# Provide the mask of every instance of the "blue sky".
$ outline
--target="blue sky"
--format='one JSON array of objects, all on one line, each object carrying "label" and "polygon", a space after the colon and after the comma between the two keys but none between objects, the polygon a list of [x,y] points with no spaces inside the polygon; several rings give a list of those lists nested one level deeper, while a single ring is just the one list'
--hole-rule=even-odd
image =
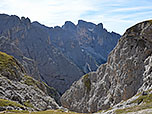
[{"label": "blue sky", "polygon": [[25,16],[23,17],[28,17],[33,21],[38,21],[41,23],[51,27],[58,25],[60,26],[64,24],[65,21],[71,21],[75,23],[76,24],[79,19],[81,19],[92,22],[97,24],[99,23],[103,23],[104,27],[109,31],[114,31],[118,33],[123,34],[127,28],[141,21],[145,20],[152,19],[152,0],[0,0],[0,13],[4,13],[12,15],[17,15],[20,17]]}]

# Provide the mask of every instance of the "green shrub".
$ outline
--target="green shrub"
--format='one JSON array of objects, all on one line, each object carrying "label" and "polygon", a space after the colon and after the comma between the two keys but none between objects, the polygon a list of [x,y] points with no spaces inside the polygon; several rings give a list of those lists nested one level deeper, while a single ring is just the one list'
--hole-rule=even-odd
[{"label": "green shrub", "polygon": [[32,108],[34,108],[34,106],[30,103],[31,102],[27,100],[26,102],[25,100],[24,104],[23,102],[24,106]]},{"label": "green shrub", "polygon": [[91,89],[91,82],[89,78],[89,75],[87,74],[83,76],[83,80],[84,84],[87,89],[87,91],[88,93]]}]

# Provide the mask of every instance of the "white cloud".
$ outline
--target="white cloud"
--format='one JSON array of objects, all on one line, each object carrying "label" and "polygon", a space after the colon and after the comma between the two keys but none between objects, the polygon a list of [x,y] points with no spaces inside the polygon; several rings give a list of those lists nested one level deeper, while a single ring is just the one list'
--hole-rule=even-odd
[{"label": "white cloud", "polygon": [[[25,0],[5,0],[2,2],[6,4],[3,4],[3,8],[6,7],[8,8],[6,9],[1,9],[0,11],[6,13],[12,14],[16,14],[20,16],[24,16],[28,17],[33,20],[37,20],[41,22],[58,24],[62,24],[60,23],[66,20],[70,20],[74,21],[74,19],[79,18],[82,13],[92,10],[94,10],[91,4],[85,0],[74,0],[76,1],[64,0],[60,1],[54,0]],[[58,22],[55,21],[57,20]]]},{"label": "white cloud", "polygon": [[152,7],[150,6],[147,7],[146,5],[146,7],[140,6],[136,7],[132,7],[126,8],[120,8],[112,10],[111,12],[119,12],[130,11],[134,11],[148,9],[152,9]]},{"label": "white cloud", "polygon": [[[97,24],[102,22],[104,25],[104,27],[111,31],[113,30],[122,34],[127,27],[138,21],[149,18],[152,14],[151,10],[152,8],[150,4],[151,3],[146,0],[138,1],[140,0],[133,0],[131,1],[125,0],[77,0],[0,0],[0,13],[4,13],[13,15],[13,14],[17,15],[21,17],[22,16],[28,17],[33,21],[39,21],[39,22],[48,26],[52,26],[59,25],[59,26],[63,25],[65,21],[71,21],[77,24],[77,20],[82,19],[86,20],[87,21],[91,21]],[[139,11],[137,12],[132,12],[133,11]],[[145,11],[145,10],[149,10],[150,11]],[[127,13],[131,12],[131,14]],[[133,4],[136,3],[138,4]],[[91,14],[89,13],[92,12]]]}]

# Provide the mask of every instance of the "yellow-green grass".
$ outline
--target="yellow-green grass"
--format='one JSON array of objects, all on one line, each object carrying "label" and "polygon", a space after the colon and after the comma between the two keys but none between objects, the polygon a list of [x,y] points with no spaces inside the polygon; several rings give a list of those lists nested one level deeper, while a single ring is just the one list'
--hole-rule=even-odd
[{"label": "yellow-green grass", "polygon": [[27,75],[24,75],[23,80],[24,80],[23,83],[27,85],[37,87],[41,89],[42,85],[41,87],[42,84],[38,81]]},{"label": "yellow-green grass", "polygon": [[135,100],[130,103],[136,103],[140,104],[141,102],[148,103],[152,103],[152,94],[148,94],[148,95],[141,96],[143,95],[140,96]]},{"label": "yellow-green grass", "polygon": [[[48,86],[45,82],[40,82],[36,80],[29,76],[28,75],[24,75],[24,77],[23,77],[23,82],[22,83],[23,83],[30,86],[32,86],[36,88],[38,88],[44,92],[46,92],[46,90],[47,90],[47,92],[51,97],[55,98],[56,95],[57,95],[57,91],[53,87]],[[45,89],[47,89],[45,90]],[[46,87],[46,88],[45,88]]]},{"label": "yellow-green grass", "polygon": [[[23,114],[26,113],[24,114],[28,113],[29,114],[29,111],[27,110],[7,110],[2,112],[5,113],[3,112],[11,114],[9,113],[17,114],[21,114],[19,113]],[[1,113],[0,112],[0,114],[1,114]]]},{"label": "yellow-green grass", "polygon": [[0,62],[3,63],[8,63],[11,59],[12,61],[13,57],[5,53],[0,51]]},{"label": "yellow-green grass", "polygon": [[152,20],[147,20],[148,23],[149,21],[152,25]]},{"label": "yellow-green grass", "polygon": [[31,102],[27,100],[26,102],[25,100],[24,104],[23,102],[24,106],[32,108],[34,108],[34,106],[30,103]]},{"label": "yellow-green grass", "polygon": [[136,112],[141,110],[148,109],[152,108],[152,103],[144,103],[144,104],[136,106],[123,109],[118,109],[114,112],[117,114],[121,114],[129,112]]},{"label": "yellow-green grass", "polygon": [[[8,114],[80,114],[80,113],[76,113],[76,112],[64,112],[59,110],[47,110],[48,111],[28,112],[28,113],[27,112],[25,113],[24,112],[11,112],[9,111],[9,112],[5,112],[5,114],[8,113]],[[82,114],[82,113],[81,114]]]},{"label": "yellow-green grass", "polygon": [[13,65],[12,64],[14,65],[15,64],[12,56],[5,54],[7,53],[0,52],[0,70],[7,69],[8,69],[9,65]]},{"label": "yellow-green grass", "polygon": [[24,108],[24,106],[16,102],[15,102],[8,100],[4,99],[0,99],[0,106],[5,106],[3,107],[8,106],[13,106],[17,107]]},{"label": "yellow-green grass", "polygon": [[[77,114],[79,113],[73,112],[64,112],[61,110],[49,110],[45,111],[32,112],[29,114]],[[16,102],[11,101],[4,99],[0,99],[0,106],[5,106],[3,107],[8,106],[13,106],[17,107],[24,108],[24,106]],[[28,114],[30,113],[26,110],[7,110],[3,112],[6,114],[6,113],[11,114]],[[31,105],[29,105],[29,102],[28,102],[23,105],[27,105],[27,107],[34,107]]]},{"label": "yellow-green grass", "polygon": [[84,84],[87,89],[87,91],[88,93],[91,89],[91,82],[89,78],[89,75],[87,74],[83,76],[83,80]]},{"label": "yellow-green grass", "polygon": [[130,103],[138,103],[139,105],[127,108],[123,109],[118,109],[114,112],[116,112],[116,114],[120,114],[130,112],[134,112],[146,109],[152,108],[152,94],[150,94],[146,95],[142,96],[143,95],[140,96],[135,100]]},{"label": "yellow-green grass", "polygon": [[14,57],[0,51],[0,72],[1,72],[5,71],[10,73],[12,77],[10,77],[8,78],[17,79],[18,78],[16,74],[16,72],[15,72],[18,67],[18,66],[15,59],[13,58]]}]

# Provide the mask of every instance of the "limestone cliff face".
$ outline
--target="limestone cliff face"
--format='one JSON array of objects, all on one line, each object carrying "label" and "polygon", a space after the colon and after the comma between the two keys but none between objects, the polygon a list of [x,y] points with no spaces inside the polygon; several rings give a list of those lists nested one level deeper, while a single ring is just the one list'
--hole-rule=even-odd
[{"label": "limestone cliff face", "polygon": [[44,83],[38,81],[29,76],[26,75],[26,73],[25,69],[15,58],[11,56],[6,54],[7,53],[0,52],[0,111],[7,110],[38,110],[55,109],[59,108],[59,107],[55,100],[54,101],[55,96],[59,98],[59,96],[57,92],[52,88],[48,86]]},{"label": "limestone cliff face", "polygon": [[122,100],[125,100],[132,97],[133,96],[139,91],[147,90],[151,88],[152,82],[151,83],[152,72],[151,68],[152,68],[151,60],[152,54],[152,21],[147,21],[139,23],[138,24],[128,29],[123,36],[122,36],[114,50],[110,53],[108,59],[107,63],[104,64],[99,67],[96,72],[92,72],[87,74],[84,76],[78,81],[74,83],[73,84],[70,89],[65,92],[62,96],[61,98],[61,102],[63,106],[70,109],[71,110],[79,112],[95,112],[99,110],[107,109],[112,106],[118,103]]},{"label": "limestone cliff face", "polygon": [[83,72],[73,63],[60,52],[57,48],[52,45],[50,40],[49,39],[49,34],[44,30],[31,24],[30,20],[27,18],[22,17],[21,19],[18,17],[13,15],[11,16],[3,14],[1,14],[0,17],[0,50],[7,53],[12,55],[16,58],[23,64],[26,69],[28,75],[30,75],[36,79],[45,81],[48,85],[52,86],[56,89],[61,93],[62,93],[68,88],[69,88],[73,81],[78,80],[81,75],[83,75]]}]

